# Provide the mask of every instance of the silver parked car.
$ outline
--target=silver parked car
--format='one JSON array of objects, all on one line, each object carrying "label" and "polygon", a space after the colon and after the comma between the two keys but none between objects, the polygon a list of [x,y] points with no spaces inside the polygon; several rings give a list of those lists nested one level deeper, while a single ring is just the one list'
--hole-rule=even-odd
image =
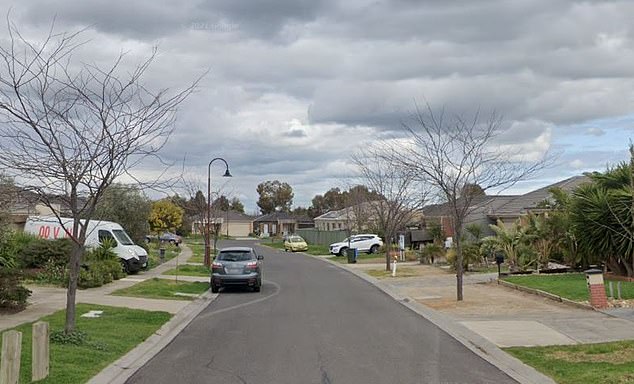
[{"label": "silver parked car", "polygon": [[243,286],[252,287],[255,292],[259,292],[262,284],[262,264],[263,256],[258,255],[253,248],[247,247],[229,247],[221,249],[212,264],[210,285],[213,293],[217,293],[221,287],[228,286]]}]

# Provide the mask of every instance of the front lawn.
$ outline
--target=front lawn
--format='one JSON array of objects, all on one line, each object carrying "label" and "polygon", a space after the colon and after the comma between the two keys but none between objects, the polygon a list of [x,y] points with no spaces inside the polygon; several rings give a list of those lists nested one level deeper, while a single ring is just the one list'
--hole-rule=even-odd
[{"label": "front lawn", "polygon": [[[121,357],[153,334],[172,317],[166,312],[147,311],[88,304],[77,304],[76,329],[85,334],[85,341],[82,345],[50,343],[50,373],[48,378],[37,383],[52,384],[81,383],[87,381],[107,366]],[[31,352],[32,324],[28,323],[14,329],[23,333],[22,342],[20,377],[20,383],[31,383]],[[63,310],[39,319],[48,323],[51,334],[64,329],[65,311]],[[85,318],[79,316],[91,310],[97,310],[104,311],[100,318]]]},{"label": "front lawn", "polygon": [[[362,263],[366,264],[371,263],[385,263],[385,255],[377,254],[373,254],[359,253],[357,256],[357,263]],[[336,262],[344,264],[348,263],[347,256],[333,256],[328,259]]]},{"label": "front lawn", "polygon": [[[172,280],[155,278],[152,278],[136,284],[130,287],[117,290],[111,293],[112,295],[159,299],[188,300],[192,300],[196,297],[191,295],[200,295],[209,289],[209,283],[205,282],[176,282]],[[178,295],[178,293],[185,295]]]},{"label": "front lawn", "polygon": [[[585,274],[577,273],[571,273],[569,274],[563,274],[549,275],[545,274],[539,275],[513,276],[504,278],[504,280],[514,284],[545,291],[574,301],[587,301],[589,298]],[[630,282],[621,282],[621,293],[623,299],[634,299],[634,283]],[[613,283],[615,297],[617,294],[617,283],[615,280]],[[606,294],[609,295],[608,285],[610,281],[605,281]]]},{"label": "front lawn", "polygon": [[504,349],[505,351],[552,378],[559,384],[624,383],[634,383],[634,341],[618,341],[620,342],[566,346],[528,347],[516,347]]},{"label": "front lawn", "polygon": [[204,261],[205,243],[201,236],[200,238],[194,239],[187,237],[185,241],[187,245],[192,251],[192,255],[187,261],[191,263],[203,263]]},{"label": "front lawn", "polygon": [[168,243],[154,242],[147,243],[149,247],[148,252],[148,263],[150,269],[156,267],[162,263],[160,256],[160,249],[163,248],[165,249],[165,256],[163,262],[171,259],[175,257],[179,254],[181,250],[178,246]]},{"label": "front lawn", "polygon": [[[412,268],[406,267],[397,267],[396,272],[396,277],[409,277],[422,276],[423,271]],[[392,278],[392,272],[384,269],[373,269],[364,271],[371,276],[381,279],[388,278]]]},{"label": "front lawn", "polygon": [[198,265],[184,264],[178,266],[178,268],[171,269],[163,273],[165,275],[181,275],[203,277],[210,277],[210,270],[203,265]]}]

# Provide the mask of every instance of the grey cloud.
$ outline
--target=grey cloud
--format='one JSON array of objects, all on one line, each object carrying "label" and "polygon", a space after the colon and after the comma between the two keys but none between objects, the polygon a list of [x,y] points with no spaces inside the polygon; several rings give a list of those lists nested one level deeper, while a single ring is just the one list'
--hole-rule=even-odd
[{"label": "grey cloud", "polygon": [[593,127],[589,128],[584,132],[588,135],[596,136],[600,136],[605,135],[605,131],[600,128],[596,127]]},{"label": "grey cloud", "polygon": [[22,10],[24,22],[47,25],[51,23],[53,16],[58,20],[58,25],[81,27],[89,26],[104,33],[141,39],[155,40],[183,29],[190,28],[193,13],[193,7],[184,3],[176,4],[167,0],[144,0],[136,1],[114,0],[101,0],[93,1],[71,0],[62,3],[37,0],[24,3],[26,7]]},{"label": "grey cloud", "polygon": [[293,129],[291,130],[285,134],[285,136],[295,138],[302,138],[307,136],[305,131],[301,129]]}]

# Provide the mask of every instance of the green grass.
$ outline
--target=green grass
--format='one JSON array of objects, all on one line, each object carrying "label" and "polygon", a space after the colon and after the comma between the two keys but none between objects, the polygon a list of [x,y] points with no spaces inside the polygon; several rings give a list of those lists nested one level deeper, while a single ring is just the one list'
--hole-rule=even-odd
[{"label": "green grass", "polygon": [[[470,273],[497,273],[498,271],[498,266],[494,264],[495,265],[489,265],[488,267],[484,266],[477,266],[473,267],[473,266],[468,269],[470,270],[465,272]],[[509,271],[508,266],[504,265],[502,265],[500,271],[504,273]]]},{"label": "green grass", "polygon": [[164,261],[170,260],[178,255],[181,251],[180,247],[167,243],[152,242],[148,244],[149,248],[148,253],[148,261],[150,269],[155,267],[161,264],[160,253],[159,249],[164,247],[165,251],[165,256]]},{"label": "green grass", "polygon": [[171,269],[163,273],[165,275],[184,275],[188,276],[209,277],[210,275],[210,270],[203,265],[192,265],[184,264],[178,266],[178,270],[176,269]]},{"label": "green grass", "polygon": [[192,257],[190,257],[188,261],[191,263],[201,263],[204,261],[205,257],[205,243],[203,242],[193,242],[187,241],[187,245],[192,251]]},{"label": "green grass", "polygon": [[[409,277],[420,276],[420,273],[414,269],[405,267],[397,267],[396,272],[396,277]],[[369,275],[380,279],[387,278],[392,278],[392,272],[384,269],[380,270],[376,269],[364,271]]]},{"label": "green grass", "polygon": [[622,341],[618,342],[567,346],[531,347],[516,347],[504,349],[509,353],[547,375],[553,378],[559,384],[569,384],[602,383],[607,384],[634,383],[634,341]]},{"label": "green grass", "polygon": [[[88,380],[114,361],[121,357],[157,331],[160,327],[170,319],[171,315],[165,312],[155,312],[124,308],[118,308],[99,305],[77,304],[76,329],[87,334],[89,343],[85,345],[78,346],[69,344],[64,345],[55,343],[50,343],[50,373],[48,378],[37,382],[49,384],[82,383]],[[31,383],[31,346],[32,322],[18,327],[14,329],[23,333],[22,342],[20,377],[20,383]],[[63,310],[39,319],[49,323],[49,328],[51,332],[64,329],[65,313]],[[104,310],[102,317],[98,318],[83,318],[79,316],[90,310]]]},{"label": "green grass", "polygon": [[137,297],[159,299],[191,300],[195,297],[174,295],[175,293],[196,294],[201,294],[209,289],[209,283],[205,282],[180,282],[176,283],[175,281],[166,279],[152,278],[136,284],[130,287],[117,290],[112,293],[112,295]]},{"label": "green grass", "polygon": [[[385,255],[377,254],[373,254],[359,253],[357,256],[357,262],[372,263],[385,263]],[[328,259],[330,260],[344,264],[348,263],[347,256],[333,256]]]},{"label": "green grass", "polygon": [[[503,280],[522,286],[538,289],[575,301],[584,301],[588,300],[588,291],[585,274],[577,273],[569,274],[545,275],[512,276]],[[634,299],[634,283],[630,282],[621,282],[621,291],[623,299]],[[617,296],[617,282],[613,282],[614,291],[614,295]],[[606,292],[609,296],[608,285],[608,281],[605,282]]]}]

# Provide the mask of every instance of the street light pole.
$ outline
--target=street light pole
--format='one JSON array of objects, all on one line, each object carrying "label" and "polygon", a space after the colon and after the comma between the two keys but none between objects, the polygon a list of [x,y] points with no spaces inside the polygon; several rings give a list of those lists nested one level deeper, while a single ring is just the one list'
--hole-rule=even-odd
[{"label": "street light pole", "polygon": [[208,165],[208,179],[207,202],[207,220],[206,227],[205,246],[204,265],[209,268],[211,263],[210,250],[211,244],[210,246],[211,232],[210,230],[211,222],[211,166],[214,161],[220,160],[225,163],[226,170],[223,177],[231,177],[228,164],[223,158],[218,157],[211,160]]}]

